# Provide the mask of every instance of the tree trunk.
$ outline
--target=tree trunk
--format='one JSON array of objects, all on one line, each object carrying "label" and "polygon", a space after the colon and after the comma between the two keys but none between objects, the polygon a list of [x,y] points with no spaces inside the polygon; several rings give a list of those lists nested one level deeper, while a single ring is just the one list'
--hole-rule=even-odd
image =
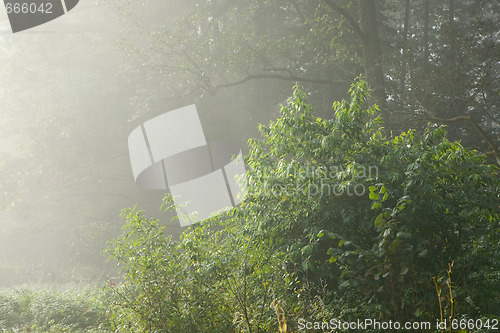
[{"label": "tree trunk", "polygon": [[363,51],[363,60],[365,71],[365,75],[370,86],[373,90],[373,96],[383,111],[387,111],[386,94],[383,71],[382,56],[378,32],[377,21],[377,13],[375,4],[375,0],[358,0],[359,14],[359,21],[354,18],[348,11],[339,5],[333,0],[323,0],[329,7],[344,17],[356,34],[360,39]]},{"label": "tree trunk", "polygon": [[429,48],[429,0],[425,0],[424,9],[425,7],[424,18],[424,64],[423,68],[425,73],[429,73],[429,56],[430,58]]},{"label": "tree trunk", "polygon": [[360,27],[364,35],[362,42],[364,62],[365,71],[367,79],[373,91],[373,96],[382,109],[386,109],[386,94],[383,70],[382,55],[378,33],[377,20],[377,12],[375,2],[375,0],[358,0],[360,15]]},{"label": "tree trunk", "polygon": [[407,65],[407,50],[408,32],[409,28],[410,6],[410,0],[406,0],[405,5],[405,11],[403,31],[402,52],[401,71],[400,82],[400,86],[401,96],[405,96],[406,90],[406,79],[407,71],[406,73]]}]

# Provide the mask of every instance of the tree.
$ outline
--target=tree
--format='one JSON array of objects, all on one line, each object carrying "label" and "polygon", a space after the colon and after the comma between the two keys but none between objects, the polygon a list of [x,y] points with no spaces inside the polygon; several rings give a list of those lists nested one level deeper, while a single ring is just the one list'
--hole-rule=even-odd
[{"label": "tree", "polygon": [[[282,80],[307,85],[315,103],[321,99],[316,96],[328,96],[318,109],[326,114],[332,100],[342,98],[343,91],[358,74],[363,73],[373,90],[373,98],[382,108],[387,127],[397,132],[405,131],[409,126],[422,129],[429,123],[449,125],[449,136],[462,140],[466,145],[498,158],[498,97],[494,89],[498,84],[497,66],[499,50],[496,22],[497,3],[480,0],[466,2],[414,0],[406,2],[361,0],[354,2],[335,0],[311,1],[254,1],[241,0],[235,1],[195,1],[196,6],[183,17],[176,20],[171,19],[157,29],[140,26],[151,47],[138,48],[138,56],[152,74],[161,76],[167,82],[176,82],[165,95],[194,95],[213,94],[242,85],[249,86],[253,80]],[[274,87],[277,95],[281,95],[286,87]],[[254,89],[248,89],[248,93],[259,93]]]},{"label": "tree", "polygon": [[[267,126],[261,125],[262,138],[251,141],[247,172],[248,194],[244,202],[221,219],[215,219],[186,232],[179,243],[170,243],[156,227],[156,222],[147,221],[135,212],[128,212],[124,234],[110,245],[110,254],[122,264],[129,284],[118,290],[128,311],[140,316],[142,323],[152,323],[160,308],[174,306],[176,311],[162,311],[164,318],[154,325],[193,325],[202,304],[207,307],[203,321],[246,332],[273,331],[285,320],[294,331],[300,318],[314,318],[319,321],[337,318],[343,321],[372,318],[382,321],[434,321],[440,310],[433,280],[442,283],[453,262],[454,315],[448,305],[443,311],[456,318],[496,318],[500,291],[498,287],[499,268],[500,188],[498,168],[484,163],[484,158],[455,142],[447,141],[444,127],[425,131],[422,136],[412,130],[393,137],[383,136],[377,107],[367,105],[368,91],[364,80],[358,80],[351,87],[349,100],[335,103],[333,119],[316,118],[301,89],[297,86],[278,118]],[[174,298],[166,294],[177,292],[183,293]],[[271,306],[278,312],[277,318],[270,310]],[[218,227],[218,231],[210,231],[209,226]],[[228,318],[234,318],[232,328]]]},{"label": "tree", "polygon": [[382,58],[382,53],[379,39],[377,17],[378,11],[374,0],[358,0],[359,19],[357,20],[345,9],[332,0],[325,0],[325,3],[335,11],[344,17],[349,23],[352,29],[356,34],[361,43],[363,51],[363,58],[364,72],[372,88],[377,102],[386,109],[386,96]]},{"label": "tree", "polygon": [[495,15],[490,14],[498,11],[497,3],[478,1],[463,2],[449,1],[430,2],[425,0],[407,2],[404,7],[398,2],[386,1],[382,9],[385,26],[383,33],[386,39],[383,43],[386,58],[400,59],[400,62],[386,62],[386,72],[390,78],[388,86],[388,93],[395,101],[400,114],[407,114],[399,119],[410,126],[423,126],[428,122],[448,125],[449,136],[462,141],[464,145],[481,151],[492,157],[498,158],[498,97],[494,90],[498,84],[497,67],[500,51],[497,35],[498,31]]}]

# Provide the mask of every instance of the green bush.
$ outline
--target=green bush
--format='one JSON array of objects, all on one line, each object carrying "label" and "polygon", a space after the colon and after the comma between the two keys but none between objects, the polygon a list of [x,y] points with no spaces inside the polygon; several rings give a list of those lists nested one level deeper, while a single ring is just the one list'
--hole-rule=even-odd
[{"label": "green bush", "polygon": [[125,277],[125,284],[111,287],[110,292],[114,295],[112,323],[113,329],[118,331],[205,332],[220,332],[245,331],[254,326],[266,327],[275,315],[269,305],[275,296],[272,291],[279,283],[279,277],[270,268],[279,267],[281,252],[266,258],[260,248],[250,247],[251,241],[231,227],[221,231],[210,231],[206,225],[199,226],[188,232],[184,233],[180,242],[174,243],[169,237],[165,237],[157,221],[144,218],[140,212],[125,210],[122,215],[126,220],[122,236],[112,242],[107,252],[122,266]]},{"label": "green bush", "polygon": [[[268,126],[259,127],[264,139],[252,140],[248,163],[251,170],[248,174],[250,195],[235,215],[246,221],[247,232],[262,242],[270,242],[276,251],[286,251],[290,256],[287,272],[293,272],[313,290],[307,292],[315,296],[326,288],[331,295],[324,301],[333,308],[332,317],[353,320],[368,318],[398,321],[435,320],[440,311],[431,277],[446,275],[448,264],[455,262],[453,282],[457,290],[455,311],[475,317],[499,315],[500,290],[498,282],[500,262],[499,242],[500,184],[496,167],[485,164],[484,156],[446,139],[443,126],[419,134],[412,130],[394,137],[386,137],[383,133],[376,106],[367,107],[368,90],[363,80],[358,80],[350,89],[350,100],[334,103],[335,117],[331,120],[315,118],[303,92],[296,86],[293,96],[282,109],[282,116]],[[308,300],[302,308],[302,316],[310,317]]]},{"label": "green bush", "polygon": [[[177,243],[165,236],[157,220],[144,218],[140,211],[126,210],[122,214],[126,221],[122,236],[111,242],[107,253],[119,263],[126,279],[124,284],[110,288],[107,292],[113,297],[112,328],[116,331],[201,332],[260,332],[296,331],[299,319],[314,321],[373,319],[381,321],[435,321],[443,313],[444,317],[495,318],[500,307],[499,272],[500,183],[496,168],[485,164],[484,158],[454,142],[448,142],[443,126],[419,134],[412,130],[393,137],[383,135],[382,120],[376,116],[377,106],[367,106],[368,90],[363,80],[357,80],[350,89],[350,100],[334,103],[335,116],[330,120],[316,118],[299,87],[295,87],[292,97],[282,108],[282,116],[268,126],[259,126],[263,139],[250,141],[250,153],[246,158],[247,166],[248,196],[242,204],[219,219],[192,226]],[[433,280],[444,286],[449,281],[454,299],[442,300],[440,309]],[[452,280],[446,275],[450,263],[454,263]],[[164,203],[172,210],[172,200],[167,196]]]}]

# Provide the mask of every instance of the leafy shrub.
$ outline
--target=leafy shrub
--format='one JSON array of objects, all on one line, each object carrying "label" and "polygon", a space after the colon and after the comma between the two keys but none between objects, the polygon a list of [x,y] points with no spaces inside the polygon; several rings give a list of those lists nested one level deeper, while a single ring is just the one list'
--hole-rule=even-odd
[{"label": "leafy shrub", "polygon": [[[456,143],[446,140],[444,127],[429,129],[420,135],[412,130],[393,137],[383,135],[382,120],[375,116],[378,106],[367,106],[368,90],[362,79],[351,86],[350,100],[334,103],[335,117],[330,120],[316,118],[299,87],[295,87],[292,97],[282,108],[282,116],[268,126],[259,126],[263,139],[250,141],[250,152],[246,159],[248,166],[248,195],[244,202],[221,219],[194,226],[184,233],[178,243],[165,236],[157,220],[144,218],[140,212],[125,210],[122,215],[126,220],[122,236],[110,243],[107,253],[118,261],[126,278],[124,284],[110,289],[109,294],[116,297],[112,311],[113,329],[119,331],[206,332],[272,332],[296,329],[300,317],[314,321],[372,319],[400,321],[434,321],[440,313],[433,280],[443,283],[449,265],[454,261],[453,279],[455,314],[487,318],[498,317],[500,294],[498,282],[500,262],[499,240],[500,184],[496,168],[485,164],[484,158]],[[443,303],[446,316],[451,316],[450,304]],[[172,201],[167,195],[165,205],[172,210]]]},{"label": "leafy shrub", "polygon": [[266,327],[272,321],[276,326],[273,309],[269,306],[273,299],[273,287],[279,283],[279,278],[269,267],[279,267],[280,253],[274,254],[266,258],[260,248],[249,248],[250,241],[236,230],[230,227],[221,231],[212,231],[203,225],[183,234],[181,241],[176,243],[164,235],[156,220],[144,218],[140,211],[126,210],[122,213],[126,220],[122,236],[112,241],[107,252],[122,265],[126,283],[122,285],[110,287],[110,292],[114,295],[113,322],[113,329],[121,331],[208,332],[250,331],[254,327]]},{"label": "leafy shrub", "polygon": [[[293,96],[282,109],[282,116],[268,126],[259,127],[264,139],[252,140],[248,163],[251,170],[248,174],[250,194],[237,215],[247,221],[247,231],[261,241],[270,241],[276,251],[285,251],[290,254],[289,272],[295,272],[300,280],[308,282],[314,296],[328,285],[331,295],[327,302],[336,308],[333,318],[341,315],[350,320],[369,318],[404,321],[423,319],[434,320],[438,309],[432,278],[446,272],[449,263],[455,262],[454,279],[457,290],[457,310],[474,316],[485,315],[495,316],[499,307],[498,268],[500,264],[499,240],[500,184],[496,167],[485,164],[484,157],[445,138],[445,129],[441,127],[418,134],[411,130],[389,139],[383,134],[376,106],[367,107],[368,89],[361,79],[351,86],[350,101],[335,102],[335,117],[331,120],[315,118],[303,92],[296,86]],[[304,314],[309,315],[304,305]]]}]

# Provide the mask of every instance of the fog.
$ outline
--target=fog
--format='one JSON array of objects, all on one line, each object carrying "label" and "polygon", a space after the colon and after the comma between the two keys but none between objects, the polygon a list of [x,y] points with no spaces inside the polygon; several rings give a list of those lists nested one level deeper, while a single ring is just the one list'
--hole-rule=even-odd
[{"label": "fog", "polygon": [[[118,204],[116,199],[105,195],[108,186],[121,187],[128,186],[126,174],[120,175],[121,171],[111,175],[124,178],[121,182],[107,180],[102,167],[123,163],[126,169],[126,155],[110,163],[108,158],[124,152],[119,144],[103,147],[90,138],[102,139],[102,134],[112,127],[124,127],[122,119],[116,119],[116,123],[98,123],[96,117],[102,117],[112,107],[115,114],[125,105],[117,99],[123,86],[119,77],[119,62],[113,61],[117,55],[112,46],[120,32],[115,18],[109,11],[90,2],[84,2],[72,11],[56,20],[21,33],[12,34],[6,14],[2,11],[0,44],[3,63],[1,78],[1,133],[0,146],[2,157],[2,200],[0,246],[0,280],[2,284],[30,282],[53,282],[49,280],[88,277],[85,273],[100,262],[92,248],[85,249],[84,244],[92,242],[91,237],[98,237],[104,221],[115,231],[118,222],[114,215],[98,216],[105,211],[106,202],[111,205]],[[91,229],[90,225],[95,225],[95,235]],[[121,199],[121,205],[129,205]],[[102,244],[103,240],[91,245]]]},{"label": "fog", "polygon": [[[434,332],[449,327],[488,329],[498,326],[500,303],[500,185],[498,169],[500,162],[500,2],[485,0],[383,0],[42,0],[4,0],[0,15],[0,330],[12,332],[279,332],[346,328],[335,323],[362,324],[369,330],[367,323],[429,324]],[[49,14],[44,8],[48,4],[57,9]]]},{"label": "fog", "polygon": [[[158,216],[163,193],[152,193],[137,188],[131,173],[127,147],[127,136],[136,124],[131,121],[140,110],[134,107],[134,92],[143,88],[143,82],[127,76],[119,43],[125,24],[109,7],[89,1],[83,1],[72,11],[55,20],[27,31],[12,34],[5,11],[0,14],[0,45],[2,62],[1,87],[0,147],[2,176],[0,181],[2,201],[0,227],[0,284],[32,282],[62,282],[103,279],[109,274],[103,264],[104,258],[100,253],[106,246],[107,239],[118,234],[122,223],[118,216],[121,208],[139,206]],[[179,227],[164,216],[170,232],[178,235]],[[152,17],[144,17],[145,22],[151,22]]]},{"label": "fog", "polygon": [[[135,206],[146,211],[146,215],[160,219],[167,232],[177,238],[182,230],[178,222],[160,208],[165,191],[142,190],[134,183],[126,140],[132,130],[151,118],[179,107],[196,103],[207,140],[232,142],[248,152],[247,140],[258,135],[257,125],[276,118],[298,75],[305,76],[304,84],[318,80],[319,85],[310,84],[307,91],[318,115],[332,118],[331,103],[344,96],[352,79],[362,71],[359,60],[351,54],[362,49],[345,42],[350,38],[339,34],[345,49],[320,48],[333,43],[308,35],[301,22],[268,16],[256,16],[255,35],[249,34],[240,46],[215,42],[212,37],[196,50],[197,37],[211,32],[218,37],[218,29],[232,31],[231,18],[216,29],[211,22],[218,14],[209,14],[204,25],[184,20],[168,26],[163,24],[182,18],[197,2],[176,0],[134,1],[84,1],[62,17],[34,28],[13,34],[3,7],[0,13],[0,57],[2,64],[0,77],[0,285],[40,282],[102,281],[116,273],[101,253],[108,239],[119,236],[123,221],[119,216],[121,209]],[[294,21],[297,25],[292,33],[305,33],[306,38],[297,37],[298,47],[284,43],[276,55],[272,44],[262,44],[260,50],[267,54],[254,56],[251,43],[266,33],[269,37],[288,30]],[[405,62],[394,58],[385,77],[390,102],[407,95],[397,92],[396,73]],[[277,80],[250,80],[243,85],[230,83],[225,90],[224,81],[233,82],[259,67],[261,77]],[[387,31],[382,30],[382,46],[388,49],[385,62],[400,51],[388,42]],[[402,12],[393,13],[389,3],[383,8],[385,15],[395,15],[394,22],[389,20],[386,26],[395,29],[397,17],[402,23]],[[199,72],[179,65],[179,55],[185,56]],[[286,7],[274,15],[293,16],[295,8]],[[184,42],[185,49],[178,50],[169,46],[176,38]],[[479,142],[474,133],[471,145],[477,149],[488,145],[486,141]],[[455,127],[458,136],[465,136],[473,127]],[[437,66],[445,69],[447,64],[431,53]],[[244,49],[252,55],[249,61],[239,58]],[[402,128],[413,121],[411,116],[397,125]],[[206,85],[204,89],[192,89],[197,80]],[[436,23],[445,14],[435,10]],[[488,131],[495,131],[488,121],[485,126]],[[318,43],[318,48],[309,47],[312,42]],[[433,45],[435,53],[443,51]],[[303,18],[299,10],[295,16]],[[275,62],[271,72],[269,64]],[[419,70],[412,74],[418,78]]]},{"label": "fog", "polygon": [[[177,238],[182,230],[177,221],[160,209],[164,192],[140,189],[134,182],[128,153],[127,138],[132,130],[148,119],[181,106],[196,103],[208,141],[227,141],[237,144],[246,152],[246,141],[257,134],[256,125],[277,115],[282,96],[270,96],[263,102],[248,106],[233,97],[244,91],[238,88],[212,96],[198,93],[183,97],[163,93],[175,89],[178,82],[168,82],[137,55],[137,48],[149,46],[150,41],[144,37],[144,31],[170,18],[180,15],[189,3],[181,1],[153,1],[142,4],[131,4],[126,13],[122,3],[83,1],[71,11],[54,21],[12,35],[6,13],[0,12],[0,52],[3,66],[0,76],[0,166],[1,170],[0,251],[0,285],[32,283],[98,282],[116,274],[111,264],[107,264],[101,252],[110,238],[119,236],[123,221],[119,216],[121,209],[135,206],[146,211],[146,215],[160,219],[167,232]],[[270,83],[288,89],[291,83]],[[267,90],[265,85],[254,89]]]}]

